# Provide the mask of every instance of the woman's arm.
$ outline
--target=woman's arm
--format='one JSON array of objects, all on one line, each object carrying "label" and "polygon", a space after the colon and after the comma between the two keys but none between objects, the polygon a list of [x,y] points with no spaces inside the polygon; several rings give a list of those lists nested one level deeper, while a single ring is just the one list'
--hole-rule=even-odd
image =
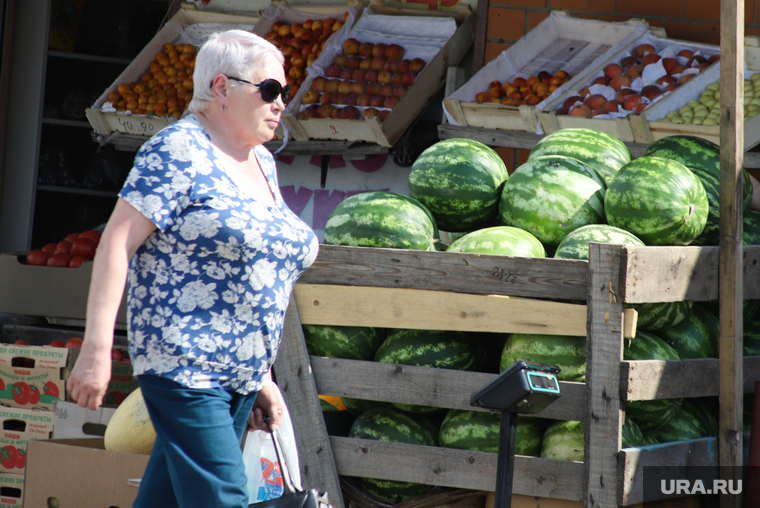
[{"label": "woman's arm", "polygon": [[127,202],[119,198],[101,238],[94,260],[87,304],[86,327],[82,348],[78,359],[67,382],[67,389],[80,407],[87,407],[94,410],[99,407],[105,394],[111,375],[111,353],[115,321],[122,299],[127,277],[129,261],[139,247],[156,228],[154,224]]},{"label": "woman's arm", "polygon": [[264,415],[269,416],[271,429],[273,430],[280,426],[284,410],[283,407],[284,402],[282,398],[278,387],[272,380],[270,371],[263,378],[263,385],[256,397],[253,409],[250,414],[248,420],[248,424],[252,429],[261,430],[269,430],[263,419]]}]

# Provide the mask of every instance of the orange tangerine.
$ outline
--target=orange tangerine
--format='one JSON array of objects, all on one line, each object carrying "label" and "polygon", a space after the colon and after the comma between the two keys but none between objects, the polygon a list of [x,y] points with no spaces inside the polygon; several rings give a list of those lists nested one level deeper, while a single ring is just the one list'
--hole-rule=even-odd
[{"label": "orange tangerine", "polygon": [[565,78],[569,78],[569,74],[565,71],[563,70],[561,70],[556,73],[555,72],[555,77],[560,77],[564,79]]},{"label": "orange tangerine", "polygon": [[490,100],[490,96],[488,93],[484,92],[480,92],[476,94],[476,100],[478,103],[482,103],[487,101]]},{"label": "orange tangerine", "polygon": [[504,97],[501,99],[501,103],[504,105],[509,105],[509,106],[513,105],[513,100],[508,97]]},{"label": "orange tangerine", "polygon": [[120,84],[117,89],[118,91],[122,96],[130,91],[130,89],[129,85],[125,84]]},{"label": "orange tangerine", "polygon": [[157,103],[158,99],[158,97],[154,95],[153,95],[149,97],[147,103],[152,104],[153,104]]},{"label": "orange tangerine", "polygon": [[512,82],[513,86],[520,88],[528,83],[526,79],[521,77],[516,77]]},{"label": "orange tangerine", "polygon": [[142,105],[145,104],[146,104],[149,102],[150,96],[148,95],[142,95],[139,97],[138,104]]},{"label": "orange tangerine", "polygon": [[182,86],[189,91],[192,91],[194,87],[194,84],[192,79],[187,79],[182,82]]},{"label": "orange tangerine", "polygon": [[152,113],[154,110],[154,104],[152,103],[150,103],[146,105],[145,106],[144,110],[145,108],[146,113]]},{"label": "orange tangerine", "polygon": [[536,83],[542,81],[536,76],[531,76],[527,79],[526,84],[529,86],[531,86]]},{"label": "orange tangerine", "polygon": [[113,103],[117,102],[121,99],[121,95],[117,92],[110,92],[108,96],[108,101]]},{"label": "orange tangerine", "polygon": [[165,43],[163,46],[163,51],[164,53],[168,53],[171,51],[176,51],[176,48],[174,44],[172,43]]}]

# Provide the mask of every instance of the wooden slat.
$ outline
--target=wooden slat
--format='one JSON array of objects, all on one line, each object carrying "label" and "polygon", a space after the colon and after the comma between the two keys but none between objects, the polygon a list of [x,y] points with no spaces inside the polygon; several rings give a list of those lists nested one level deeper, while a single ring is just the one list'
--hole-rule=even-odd
[{"label": "wooden slat", "polygon": [[292,295],[285,318],[282,340],[273,369],[276,380],[283,394],[290,414],[297,443],[302,484],[305,489],[315,488],[328,491],[333,508],[344,508],[337,471],[329,441],[314,379],[310,365],[297,308]]},{"label": "wooden slat", "polygon": [[[493,374],[382,363],[311,356],[311,364],[319,394],[396,403],[414,404],[474,411],[486,411],[480,408],[470,406],[470,396],[497,376]],[[560,381],[560,398],[536,415],[545,418],[582,421],[584,416],[585,387],[583,383]]]},{"label": "wooden slat", "polygon": [[[496,486],[497,454],[484,452],[385,442],[363,439],[354,439],[334,436],[330,438],[339,474],[353,476],[363,476],[382,479],[408,481],[432,485],[494,491]],[[573,500],[580,500],[582,495],[583,463],[522,456],[515,456],[513,493]]]},{"label": "wooden slat", "polygon": [[588,508],[614,506],[617,500],[616,471],[621,440],[622,414],[619,393],[619,372],[623,346],[623,309],[621,272],[620,268],[624,255],[623,246],[592,243],[589,248],[588,336],[586,342],[587,363],[586,378],[586,406],[584,456],[585,472],[584,503]]},{"label": "wooden slat", "polygon": [[492,294],[546,298],[560,297],[575,300],[585,300],[587,296],[588,263],[582,260],[542,259],[473,254],[469,253],[429,252],[400,249],[390,249],[321,245],[319,254],[313,266],[299,279],[300,283],[409,288],[428,290],[442,290],[461,293]]},{"label": "wooden slat", "polygon": [[[719,360],[715,358],[669,361],[650,360],[624,361],[621,365],[621,396],[626,400],[666,399],[696,397],[715,396],[719,395]],[[754,393],[754,384],[756,379],[760,379],[760,356],[743,357],[743,393]]]},{"label": "wooden slat", "polygon": [[499,295],[475,295],[437,291],[393,288],[363,287],[311,284],[298,284],[294,292],[302,322],[306,324],[395,328],[538,334],[586,336],[586,306]]},{"label": "wooden slat", "polygon": [[[620,493],[618,503],[623,506],[629,506],[648,501],[663,499],[665,495],[658,495],[660,478],[652,478],[648,480],[644,473],[644,467],[659,466],[672,467],[678,479],[690,479],[690,467],[701,467],[696,470],[691,470],[691,474],[704,474],[703,466],[717,466],[718,462],[717,438],[712,437],[688,441],[655,445],[638,448],[629,448],[620,450],[620,459],[618,467],[618,489]],[[644,487],[645,481],[658,482],[654,485],[648,482],[645,496]],[[715,471],[717,479],[717,467]]]}]

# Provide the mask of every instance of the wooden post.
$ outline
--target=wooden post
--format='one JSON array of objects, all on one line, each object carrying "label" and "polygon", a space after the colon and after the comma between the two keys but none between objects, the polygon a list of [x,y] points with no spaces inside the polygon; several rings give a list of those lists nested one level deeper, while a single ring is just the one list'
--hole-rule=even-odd
[{"label": "wooden post", "polygon": [[485,64],[485,48],[487,40],[488,11],[490,2],[487,0],[478,0],[476,14],[476,23],[473,48],[473,54],[472,75],[476,74]]},{"label": "wooden post", "polygon": [[[743,395],[743,321],[742,317],[743,285],[743,217],[742,208],[743,198],[744,110],[743,106],[744,58],[744,0],[721,0],[721,23],[720,52],[721,56],[720,95],[721,124],[720,133],[721,166],[720,175],[720,239],[719,288],[720,332],[719,353],[720,375],[719,391],[720,409],[719,434],[718,438],[720,465],[724,467],[741,467],[743,463],[742,431]],[[721,495],[720,508],[742,507],[741,495]]]},{"label": "wooden post", "polygon": [[624,306],[621,285],[621,260],[624,253],[623,247],[592,243],[589,248],[588,310],[587,329],[586,411],[584,449],[585,482],[584,489],[584,506],[591,508],[601,507],[606,508],[617,506],[618,485],[617,481],[618,461],[621,439],[622,413],[620,399],[620,365],[623,353]]}]

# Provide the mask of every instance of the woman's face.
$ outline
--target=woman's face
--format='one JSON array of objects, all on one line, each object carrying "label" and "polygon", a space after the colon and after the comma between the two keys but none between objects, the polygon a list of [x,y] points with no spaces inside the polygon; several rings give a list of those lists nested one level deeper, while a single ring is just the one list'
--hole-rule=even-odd
[{"label": "woman's face", "polygon": [[[237,83],[231,89],[229,98],[230,104],[226,114],[231,113],[237,125],[238,131],[248,140],[255,145],[262,144],[274,138],[276,129],[279,124],[280,117],[285,107],[280,94],[272,103],[262,100],[260,88],[243,83]],[[256,68],[251,76],[240,76],[253,83],[260,83],[267,79],[276,79],[282,86],[286,85],[284,69],[274,58],[267,56],[264,65]]]}]

